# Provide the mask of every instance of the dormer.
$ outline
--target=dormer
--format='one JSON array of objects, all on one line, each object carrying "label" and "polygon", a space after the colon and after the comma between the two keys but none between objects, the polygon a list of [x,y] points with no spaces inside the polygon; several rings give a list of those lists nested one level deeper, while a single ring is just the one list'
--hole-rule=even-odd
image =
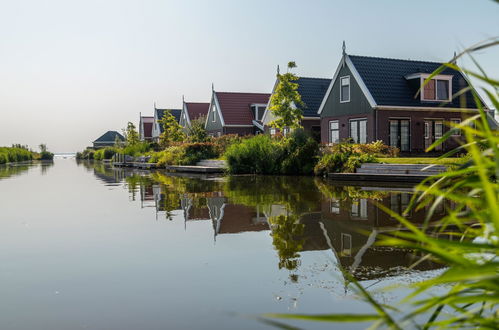
[{"label": "dormer", "polygon": [[414,73],[414,74],[405,75],[405,79],[409,81],[410,84],[418,89],[424,85],[419,94],[421,102],[450,102],[452,99],[452,83],[453,75],[439,75],[433,76],[425,85],[425,80],[431,75],[428,73]]},{"label": "dormer", "polygon": [[251,107],[252,114],[254,115],[254,119],[257,121],[261,121],[263,117],[267,104],[266,104],[254,103],[256,104],[251,104],[250,109]]}]

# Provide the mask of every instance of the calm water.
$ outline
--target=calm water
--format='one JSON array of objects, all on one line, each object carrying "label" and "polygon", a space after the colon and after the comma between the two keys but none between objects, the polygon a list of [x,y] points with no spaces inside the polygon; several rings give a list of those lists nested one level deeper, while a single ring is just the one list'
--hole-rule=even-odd
[{"label": "calm water", "polygon": [[[334,185],[316,178],[284,177],[191,177],[113,169],[99,164],[78,163],[73,159],[60,159],[51,164],[0,168],[0,264],[0,329],[238,329],[273,328],[257,319],[260,314],[271,312],[314,313],[368,312],[369,308],[347,287],[338,269],[340,264],[371,290],[375,291],[393,283],[406,283],[428,277],[438,272],[439,265],[422,262],[415,271],[406,268],[418,258],[405,250],[373,246],[379,235],[396,229],[397,222],[376,208],[375,201],[398,211],[403,210],[411,196],[411,188],[366,187]],[[374,295],[386,302],[393,302],[402,291],[379,292]],[[308,329],[332,328],[331,324],[287,322]],[[368,325],[339,324],[337,329],[358,329]],[[422,222],[423,212],[408,215],[413,222]]]}]

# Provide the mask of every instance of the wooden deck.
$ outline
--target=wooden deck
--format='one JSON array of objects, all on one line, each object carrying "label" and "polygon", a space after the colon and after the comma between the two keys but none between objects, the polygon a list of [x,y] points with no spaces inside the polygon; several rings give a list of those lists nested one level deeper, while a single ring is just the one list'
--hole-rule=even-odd
[{"label": "wooden deck", "polygon": [[366,163],[357,169],[356,173],[329,173],[328,178],[341,181],[358,181],[381,182],[397,182],[418,183],[429,177],[446,171],[446,167],[441,165],[430,166],[423,164],[390,164],[370,163]]},{"label": "wooden deck", "polygon": [[193,173],[207,174],[222,173],[225,171],[225,162],[220,160],[203,160],[194,165],[167,165],[163,167],[159,167],[156,163],[136,162],[114,162],[112,166],[119,167],[129,167],[134,168],[151,170],[152,169],[165,169],[168,171],[176,172]]}]

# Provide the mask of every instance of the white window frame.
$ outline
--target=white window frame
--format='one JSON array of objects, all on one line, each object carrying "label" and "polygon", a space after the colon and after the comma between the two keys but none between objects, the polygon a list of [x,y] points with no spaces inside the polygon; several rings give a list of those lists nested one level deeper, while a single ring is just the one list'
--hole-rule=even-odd
[{"label": "white window frame", "polygon": [[[351,96],[351,79],[350,75],[346,75],[348,76],[344,76],[340,77],[340,98],[340,103],[346,103],[350,102]],[[343,100],[342,85],[343,87],[342,83],[344,79],[348,79],[348,100]]]},{"label": "white window frame", "polygon": [[[421,92],[420,95],[421,101],[430,102],[450,102],[452,99],[452,80],[453,76],[449,75],[437,75],[430,79],[435,81],[435,99],[426,99],[424,95],[424,88],[421,88]],[[438,99],[438,93],[437,80],[446,80],[448,83],[448,99]],[[422,74],[420,77],[420,86],[423,86],[425,79],[429,77],[431,75],[427,74]]]},{"label": "white window frame", "polygon": [[[461,124],[462,120],[459,118],[452,118],[451,117],[450,122],[458,125]],[[457,129],[451,136],[462,136],[461,129]],[[456,128],[451,126],[450,130],[451,129],[455,129]]]},{"label": "white window frame", "polygon": [[214,104],[212,107],[212,111],[213,115],[212,122],[216,122],[216,107]]},{"label": "white window frame", "polygon": [[[365,121],[366,123],[366,140],[364,143],[368,143],[369,139],[368,132],[368,119],[365,117],[361,118],[353,118],[349,119],[349,128],[348,126],[349,132],[349,138],[351,138],[355,141],[353,142],[359,144],[364,144],[361,142],[360,141],[360,133],[359,136],[359,140],[357,143],[353,138],[351,132],[351,124],[352,122],[356,122]],[[358,130],[359,128],[360,130],[360,125],[358,123]],[[359,130],[357,131],[359,134]]]},{"label": "white window frame", "polygon": [[276,129],[274,128],[270,128],[270,132],[271,136],[274,136],[276,133]]},{"label": "white window frame", "polygon": [[[340,137],[339,139],[340,133],[340,127],[339,120],[333,120],[329,121],[329,128],[328,132],[329,138],[329,142],[330,144],[337,143],[340,141]],[[331,133],[333,130],[331,127],[331,124],[336,122],[338,124],[338,128],[334,130],[337,131],[338,133],[338,141],[334,142],[333,140],[332,142],[332,135]]]}]

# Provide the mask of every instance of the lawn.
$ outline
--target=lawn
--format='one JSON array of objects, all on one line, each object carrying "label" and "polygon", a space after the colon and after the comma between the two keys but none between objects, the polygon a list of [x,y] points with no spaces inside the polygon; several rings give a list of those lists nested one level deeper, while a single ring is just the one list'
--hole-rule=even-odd
[{"label": "lawn", "polygon": [[428,164],[451,165],[459,165],[464,163],[467,159],[462,157],[450,158],[443,158],[443,159],[423,157],[419,158],[401,158],[398,157],[394,158],[379,158],[379,163],[400,164]]}]

